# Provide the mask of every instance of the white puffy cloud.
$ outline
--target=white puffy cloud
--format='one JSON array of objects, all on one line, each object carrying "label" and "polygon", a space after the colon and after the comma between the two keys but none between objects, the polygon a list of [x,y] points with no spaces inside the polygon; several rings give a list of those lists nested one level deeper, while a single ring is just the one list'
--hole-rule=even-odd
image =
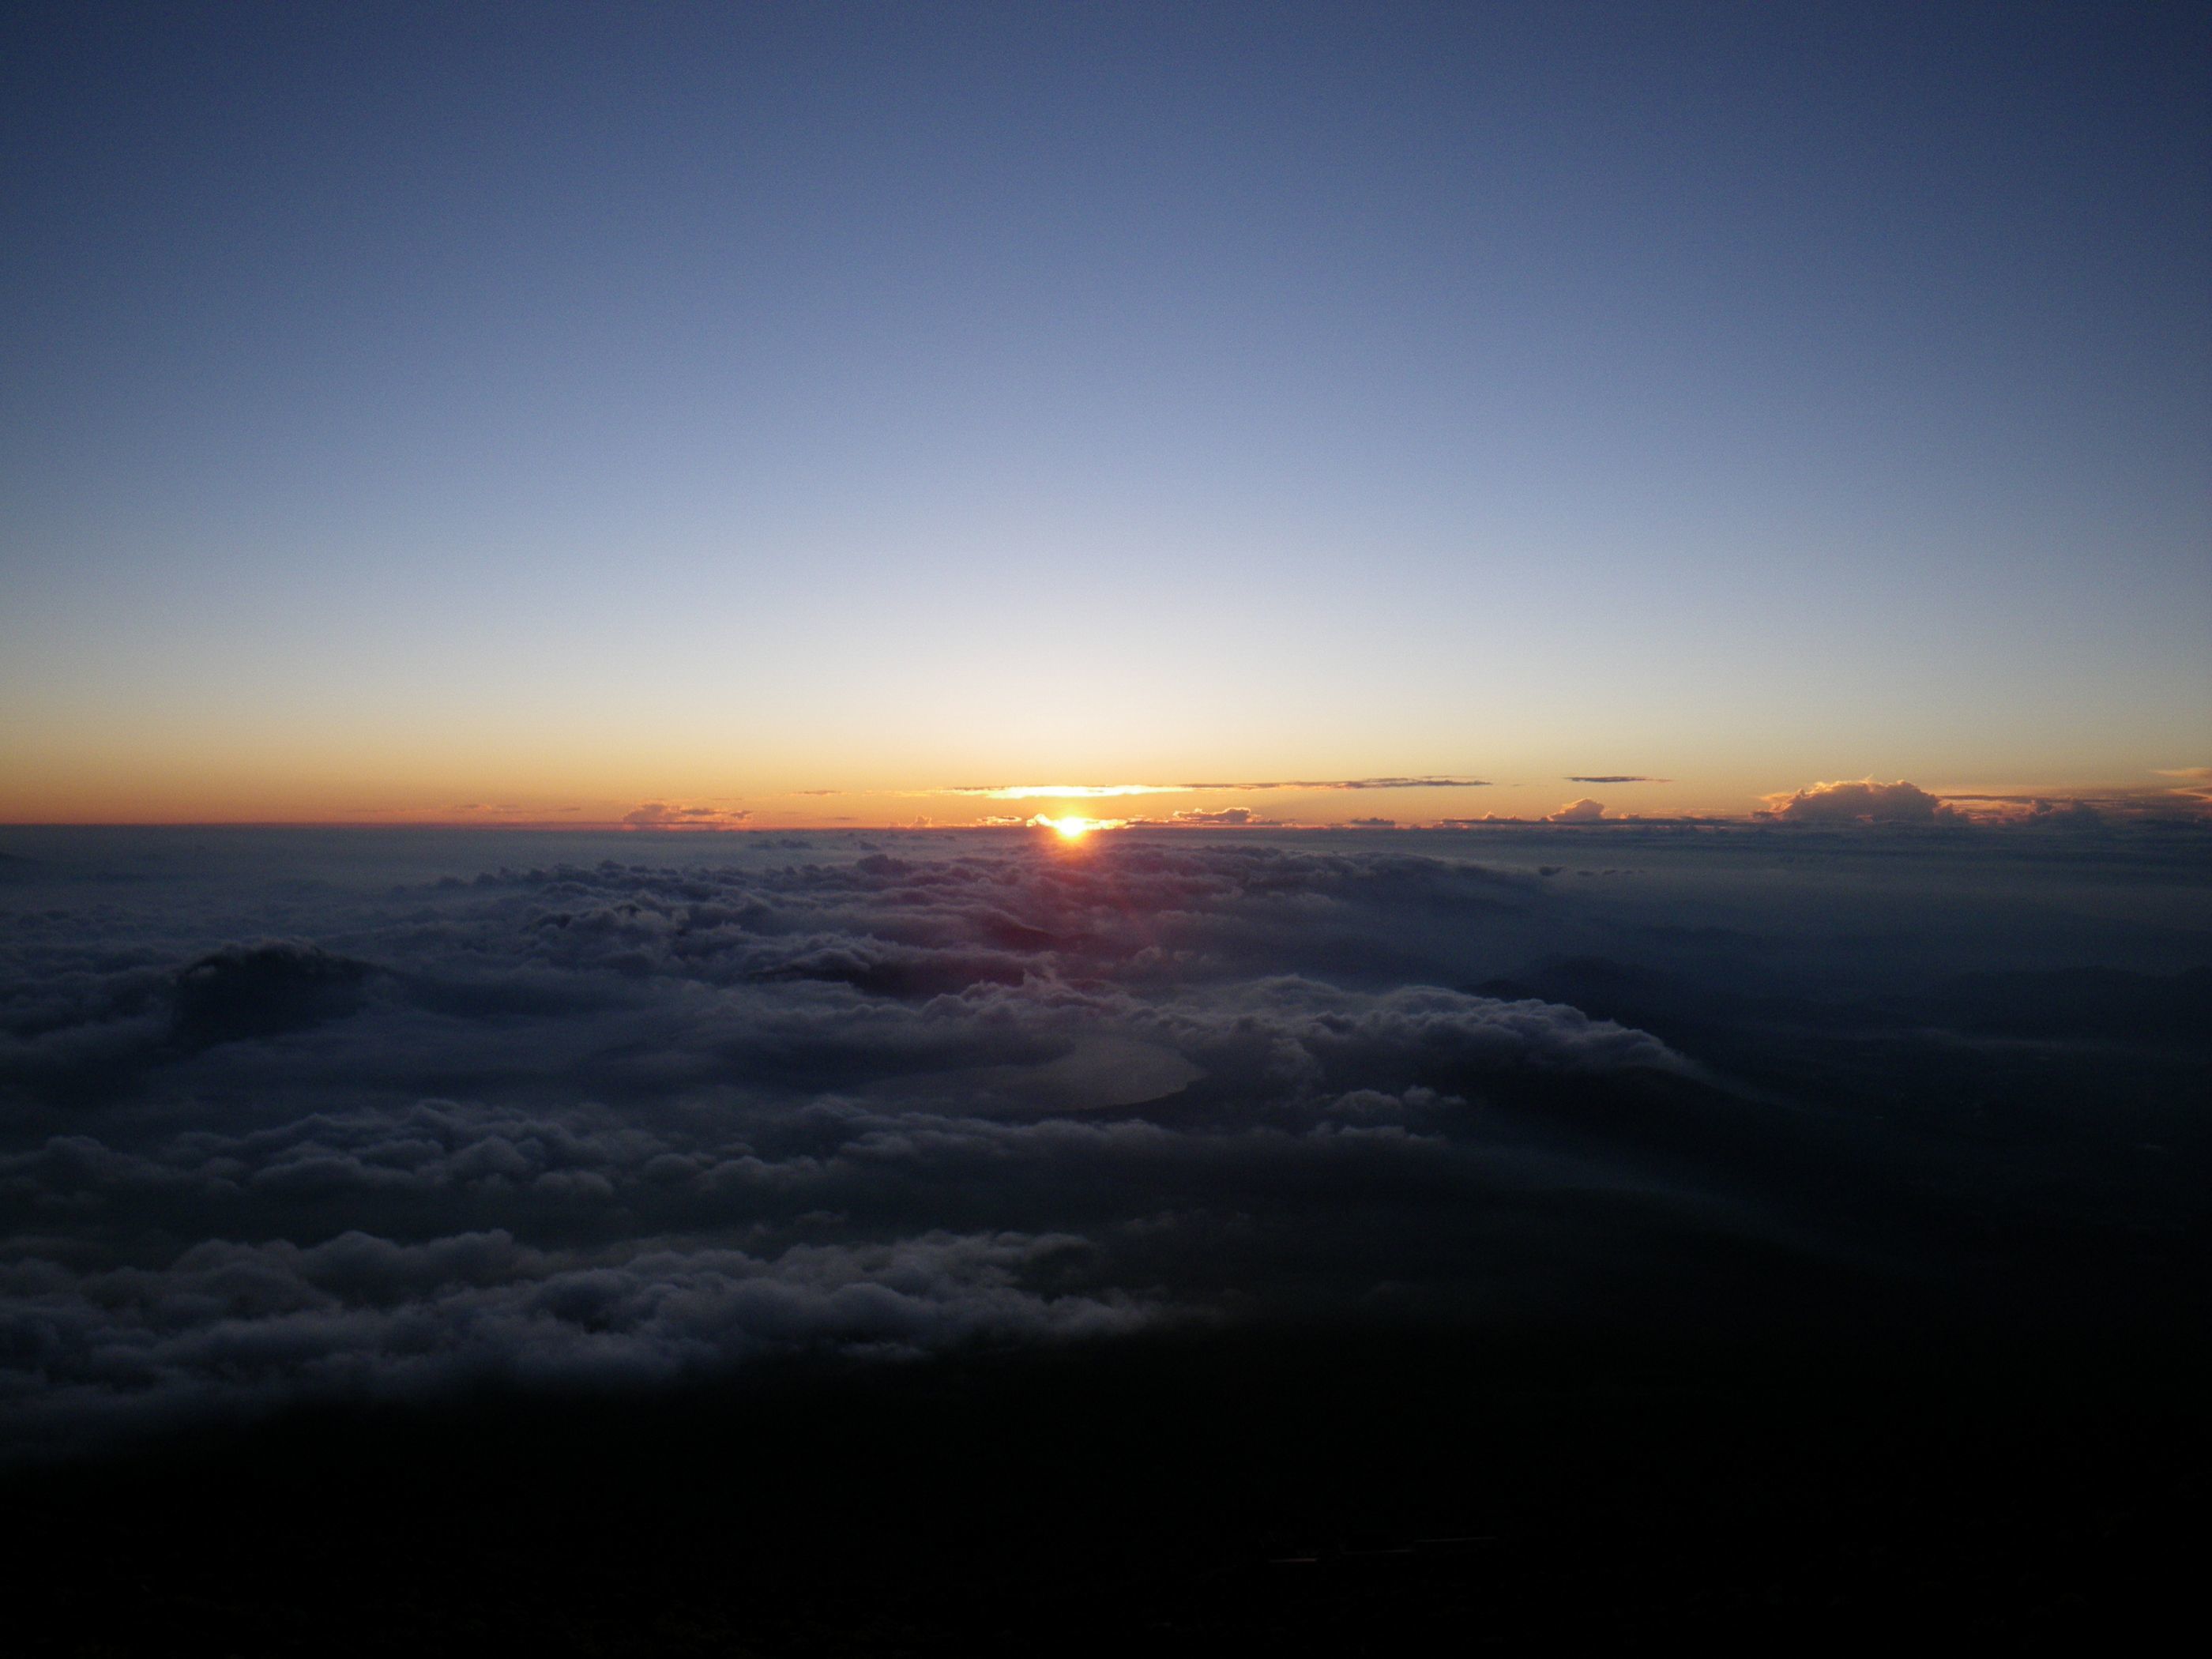
[{"label": "white puffy cloud", "polygon": [[1765,796],[1765,810],[1757,816],[1783,823],[1835,826],[1932,824],[1957,821],[1960,815],[1944,801],[1909,781],[1882,782],[1870,779],[1815,783],[1798,790]]}]

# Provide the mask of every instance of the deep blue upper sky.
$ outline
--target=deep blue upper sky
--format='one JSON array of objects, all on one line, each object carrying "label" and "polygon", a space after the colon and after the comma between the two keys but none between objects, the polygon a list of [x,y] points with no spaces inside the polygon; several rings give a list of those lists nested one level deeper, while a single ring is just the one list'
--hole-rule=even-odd
[{"label": "deep blue upper sky", "polygon": [[0,457],[0,817],[330,813],[507,794],[543,802],[1060,778],[1648,771],[1689,780],[1686,805],[1863,772],[1943,785],[2142,781],[2151,768],[2198,764],[2212,707],[2212,12],[2200,7],[1852,5],[1752,7],[14,7],[0,42],[5,454]]}]

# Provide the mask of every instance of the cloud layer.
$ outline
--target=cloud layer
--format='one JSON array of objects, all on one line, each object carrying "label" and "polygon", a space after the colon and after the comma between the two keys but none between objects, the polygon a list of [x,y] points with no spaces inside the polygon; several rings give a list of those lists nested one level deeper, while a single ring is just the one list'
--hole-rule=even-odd
[{"label": "cloud layer", "polygon": [[[313,1395],[412,1395],[477,1381],[650,1382],[801,1348],[908,1356],[965,1345],[1102,1336],[1161,1322],[1376,1312],[1462,1319],[1514,1307],[1629,1316],[1667,1304],[1666,1275],[1718,1249],[1840,1260],[1899,1248],[1897,1215],[1863,1229],[1847,1171],[1891,1194],[1870,1124],[1814,1100],[1778,1109],[1775,1073],[1776,996],[1870,1010],[1832,1065],[1860,1063],[1896,962],[1939,965],[1977,923],[1869,957],[1830,890],[1751,882],[1742,911],[1711,898],[1714,853],[1626,825],[1607,836],[1646,868],[1474,860],[1463,842],[1130,832],[1074,850],[1023,832],[864,838],[515,835],[46,836],[7,864],[0,905],[0,1443],[16,1450]],[[2124,946],[2135,934],[2106,923],[2050,946],[2053,961]],[[2176,988],[2132,1042],[2187,1025],[2194,992]],[[1962,903],[1939,884],[1904,910],[1917,925]]]}]

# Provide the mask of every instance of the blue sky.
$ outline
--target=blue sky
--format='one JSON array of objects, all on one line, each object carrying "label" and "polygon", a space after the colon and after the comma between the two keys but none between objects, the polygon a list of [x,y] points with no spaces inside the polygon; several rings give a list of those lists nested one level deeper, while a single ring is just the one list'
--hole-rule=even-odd
[{"label": "blue sky", "polygon": [[1500,810],[1550,810],[1570,773],[1667,775],[1654,805],[1731,811],[1819,777],[1906,776],[1931,787],[2148,785],[2152,769],[2201,765],[2212,714],[2212,22],[2187,8],[18,8],[7,26],[0,465],[0,818],[354,817],[496,799],[600,816],[647,797],[786,802],[804,788],[1470,773],[1516,789]]}]

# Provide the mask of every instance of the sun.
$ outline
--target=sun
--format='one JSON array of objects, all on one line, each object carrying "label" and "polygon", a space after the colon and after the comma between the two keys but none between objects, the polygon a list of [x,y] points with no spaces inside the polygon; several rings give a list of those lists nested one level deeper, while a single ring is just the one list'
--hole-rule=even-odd
[{"label": "sun", "polygon": [[1088,839],[1098,832],[1121,829],[1127,821],[1121,818],[1098,818],[1076,813],[1056,815],[1039,813],[1027,821],[1032,828],[1049,830],[1060,845],[1073,848],[1083,845]]}]

